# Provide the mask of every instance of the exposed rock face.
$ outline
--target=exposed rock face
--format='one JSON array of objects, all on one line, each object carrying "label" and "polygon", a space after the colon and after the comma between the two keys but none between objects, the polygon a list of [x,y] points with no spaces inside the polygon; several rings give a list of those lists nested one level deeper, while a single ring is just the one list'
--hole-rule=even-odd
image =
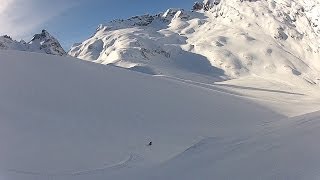
[{"label": "exposed rock face", "polygon": [[204,8],[204,4],[201,2],[195,2],[192,9],[194,11],[202,10]]},{"label": "exposed rock face", "polygon": [[43,31],[39,34],[36,34],[28,44],[29,45],[29,49],[36,52],[39,50],[40,52],[44,52],[47,54],[49,54],[63,56],[67,54],[61,46],[57,39],[50,35],[46,30],[41,30]]},{"label": "exposed rock face", "polygon": [[210,9],[219,4],[221,0],[204,0],[203,4],[204,4],[203,10],[204,9],[206,11],[210,10]]},{"label": "exposed rock face", "polygon": [[10,36],[6,35],[2,36],[0,36],[0,49],[5,50],[18,50],[25,51],[27,50],[27,46],[25,41],[20,41],[20,42],[13,40]]}]

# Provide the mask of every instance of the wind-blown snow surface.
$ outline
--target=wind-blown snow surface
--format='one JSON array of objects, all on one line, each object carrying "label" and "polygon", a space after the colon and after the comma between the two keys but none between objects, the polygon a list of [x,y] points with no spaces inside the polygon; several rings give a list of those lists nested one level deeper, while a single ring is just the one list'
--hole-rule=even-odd
[{"label": "wind-blown snow surface", "polygon": [[[319,175],[320,162],[318,154],[320,147],[317,142],[319,135],[319,113],[288,119],[284,116],[256,103],[252,100],[240,96],[225,89],[215,89],[191,82],[146,75],[110,66],[104,66],[75,59],[34,53],[11,51],[0,51],[0,146],[0,180],[53,179],[57,180],[88,179],[135,179],[139,180],[158,179],[284,179],[316,179]],[[152,146],[146,146],[150,141],[154,142]],[[280,97],[286,92],[278,91]]]},{"label": "wind-blown snow surface", "polygon": [[243,77],[249,75],[256,75],[264,77],[276,77],[286,81],[306,82],[312,84],[317,84],[320,76],[320,29],[319,18],[320,20],[319,2],[315,0],[208,0],[198,4],[197,8],[204,7],[197,11],[188,11],[180,9],[170,9],[164,13],[152,16],[152,15],[137,16],[126,20],[116,20],[99,27],[94,35],[87,40],[72,47],[68,54],[75,57],[104,64],[111,64],[150,74],[161,74],[190,79],[195,74],[205,75],[209,78],[219,80],[219,79]]}]

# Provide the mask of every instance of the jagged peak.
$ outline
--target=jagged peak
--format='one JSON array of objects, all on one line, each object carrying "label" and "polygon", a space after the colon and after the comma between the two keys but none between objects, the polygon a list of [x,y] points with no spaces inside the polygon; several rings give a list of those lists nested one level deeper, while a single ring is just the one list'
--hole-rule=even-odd
[{"label": "jagged peak", "polygon": [[103,31],[113,29],[117,29],[123,27],[130,27],[137,26],[144,27],[149,25],[157,19],[161,19],[161,15],[163,14],[149,15],[151,14],[144,14],[146,15],[134,16],[127,19],[116,19],[104,24],[101,24],[97,27],[96,32],[101,31]]},{"label": "jagged peak", "polygon": [[31,42],[38,39],[41,40],[47,38],[53,38],[47,30],[43,29],[40,34],[35,34],[31,40]]},{"label": "jagged peak", "polygon": [[23,40],[19,41],[14,40],[9,36],[8,35],[0,36],[0,49],[16,50],[21,51],[26,51],[44,53],[48,54],[64,56],[67,55],[67,54],[62,47],[56,38],[53,37],[47,30],[43,29],[40,34],[35,34],[31,40],[27,43],[27,42]]},{"label": "jagged peak", "polygon": [[202,2],[196,1],[193,6],[192,10],[194,11],[203,10],[208,11],[219,4],[220,4],[221,0],[205,0]]},{"label": "jagged peak", "polygon": [[212,8],[217,5],[222,1],[220,0],[204,0],[203,3],[203,9],[206,11],[210,10]]},{"label": "jagged peak", "polygon": [[2,35],[4,36],[0,36],[6,39],[13,40],[11,36],[7,35]]},{"label": "jagged peak", "polygon": [[201,2],[196,1],[193,6],[192,10],[195,11],[202,10],[204,6],[204,4],[205,3]]}]

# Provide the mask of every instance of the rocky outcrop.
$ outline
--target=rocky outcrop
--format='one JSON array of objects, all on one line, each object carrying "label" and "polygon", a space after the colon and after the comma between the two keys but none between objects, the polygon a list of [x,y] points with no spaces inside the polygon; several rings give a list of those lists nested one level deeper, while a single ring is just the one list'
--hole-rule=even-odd
[{"label": "rocky outcrop", "polygon": [[63,56],[67,54],[62,47],[56,38],[55,38],[51,35],[45,30],[41,30],[43,31],[39,34],[35,34],[31,41],[28,44],[30,50],[36,52],[43,52],[47,54],[49,54]]}]

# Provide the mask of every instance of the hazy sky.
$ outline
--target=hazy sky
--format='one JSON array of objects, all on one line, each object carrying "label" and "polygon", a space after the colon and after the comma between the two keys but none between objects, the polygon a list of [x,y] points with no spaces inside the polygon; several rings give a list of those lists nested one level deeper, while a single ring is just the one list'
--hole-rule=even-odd
[{"label": "hazy sky", "polygon": [[191,9],[192,5],[195,0],[0,0],[0,35],[7,34],[14,37],[16,39],[22,39],[29,40],[33,34],[40,32],[42,29],[46,29],[52,34],[57,37],[67,50],[74,42],[80,42],[92,35],[99,24],[104,23],[117,18],[127,18],[136,15],[140,15],[148,13],[152,14],[164,11],[168,8],[173,7],[180,8]]}]

